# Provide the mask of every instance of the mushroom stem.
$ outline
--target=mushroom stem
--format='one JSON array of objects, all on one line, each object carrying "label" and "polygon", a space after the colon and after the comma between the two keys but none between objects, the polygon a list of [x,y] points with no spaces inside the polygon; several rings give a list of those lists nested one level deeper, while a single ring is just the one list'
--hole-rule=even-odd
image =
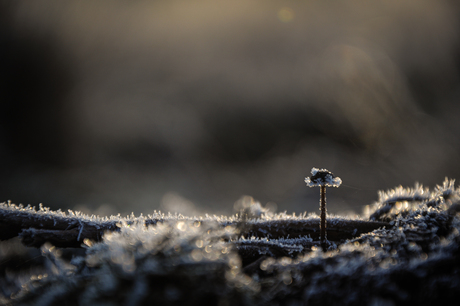
[{"label": "mushroom stem", "polygon": [[321,212],[320,219],[321,217],[320,226],[320,234],[321,244],[323,251],[327,251],[326,236],[326,186],[321,184],[320,189],[320,208]]}]

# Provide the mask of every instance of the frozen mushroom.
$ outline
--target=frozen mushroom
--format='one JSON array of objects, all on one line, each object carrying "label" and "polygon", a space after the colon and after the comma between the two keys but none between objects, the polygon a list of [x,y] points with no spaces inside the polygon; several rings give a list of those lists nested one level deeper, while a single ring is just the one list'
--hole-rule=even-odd
[{"label": "frozen mushroom", "polygon": [[307,177],[306,176],[305,181],[308,187],[324,186],[329,187],[338,187],[341,185],[342,181],[339,177],[335,177],[332,172],[329,171],[325,169],[321,169],[313,168],[311,170],[312,175],[311,177]]},{"label": "frozen mushroom", "polygon": [[312,177],[306,177],[305,181],[308,187],[320,187],[320,207],[321,213],[320,217],[321,219],[320,224],[320,228],[321,244],[323,251],[327,251],[326,234],[326,187],[339,187],[343,181],[339,177],[335,177],[332,172],[325,169],[312,168],[311,171]]}]

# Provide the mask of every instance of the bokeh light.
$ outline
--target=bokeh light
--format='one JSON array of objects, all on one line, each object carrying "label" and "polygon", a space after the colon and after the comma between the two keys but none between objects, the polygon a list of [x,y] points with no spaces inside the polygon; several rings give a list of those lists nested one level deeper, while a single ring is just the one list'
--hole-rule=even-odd
[{"label": "bokeh light", "polygon": [[277,15],[279,20],[286,23],[289,22],[293,21],[294,17],[294,11],[290,8],[288,7],[284,7],[279,10]]}]

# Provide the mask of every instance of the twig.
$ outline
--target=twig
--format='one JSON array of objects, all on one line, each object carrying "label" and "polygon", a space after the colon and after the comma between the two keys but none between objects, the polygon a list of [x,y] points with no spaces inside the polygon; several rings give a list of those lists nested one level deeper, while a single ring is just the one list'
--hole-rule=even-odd
[{"label": "twig", "polygon": [[[320,240],[320,219],[316,217],[317,218],[297,219],[287,219],[277,220],[257,221],[250,225],[247,230],[247,237],[255,236],[256,237],[278,238],[287,237],[294,238],[299,237],[308,236],[315,240]],[[384,222],[378,222],[358,220],[352,220],[335,217],[331,217],[326,220],[329,225],[328,232],[329,241],[339,241],[358,236],[363,233],[367,233],[384,226],[388,227],[391,224]]]},{"label": "twig", "polygon": [[[85,238],[97,241],[99,241],[105,231],[113,231],[117,230],[116,221],[99,219],[90,217],[84,218],[80,217],[80,213],[70,213],[76,216],[67,215],[59,211],[55,212],[41,206],[38,211],[31,207],[25,207],[2,203],[0,207],[0,240],[6,240],[20,235],[23,230],[34,229],[35,231],[26,232],[21,236],[26,237],[26,241],[29,241],[27,237],[38,240],[38,236],[43,235],[58,243],[64,239],[71,239],[75,241],[75,244],[81,244]],[[77,233],[74,238],[73,232]],[[81,230],[81,235],[78,234]]]}]

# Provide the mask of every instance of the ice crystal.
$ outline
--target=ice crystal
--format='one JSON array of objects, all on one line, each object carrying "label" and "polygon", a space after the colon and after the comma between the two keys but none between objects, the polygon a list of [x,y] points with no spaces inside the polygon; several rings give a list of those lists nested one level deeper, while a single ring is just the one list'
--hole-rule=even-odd
[{"label": "ice crystal", "polygon": [[[125,222],[119,224],[120,231],[105,234],[102,243],[95,243],[87,248],[85,260],[77,257],[71,261],[71,269],[66,269],[67,278],[49,277],[45,279],[35,280],[27,285],[19,298],[27,295],[28,299],[35,297],[32,305],[47,304],[50,296],[39,293],[36,289],[52,286],[53,295],[51,300],[55,302],[59,300],[59,294],[67,292],[67,298],[71,298],[80,304],[94,305],[103,300],[109,305],[130,304],[148,304],[148,300],[160,304],[192,304],[208,300],[213,304],[217,304],[229,298],[232,303],[247,303],[258,290],[258,284],[242,273],[241,260],[233,246],[224,241],[234,234],[234,228],[223,228],[214,224],[186,220],[177,222],[164,222],[160,224],[146,226],[140,223],[129,225]],[[54,247],[46,246],[44,252],[52,252]]]},{"label": "ice crystal", "polygon": [[270,216],[274,214],[266,208],[262,207],[261,202],[255,201],[253,197],[247,196],[243,196],[240,200],[236,201],[234,205],[234,209],[238,214],[240,218],[246,220],[251,219],[255,219],[260,218],[266,216]]},{"label": "ice crystal", "polygon": [[433,192],[419,184],[415,184],[415,188],[404,188],[400,186],[394,189],[385,192],[381,191],[379,193],[379,200],[375,203],[373,205],[371,209],[373,211],[370,216],[370,220],[387,220],[391,219],[391,216],[406,212],[415,206],[421,203],[430,206],[436,206],[443,205],[451,198],[459,197],[460,192],[454,187],[455,180],[450,180],[446,178],[442,186],[437,185]]}]

